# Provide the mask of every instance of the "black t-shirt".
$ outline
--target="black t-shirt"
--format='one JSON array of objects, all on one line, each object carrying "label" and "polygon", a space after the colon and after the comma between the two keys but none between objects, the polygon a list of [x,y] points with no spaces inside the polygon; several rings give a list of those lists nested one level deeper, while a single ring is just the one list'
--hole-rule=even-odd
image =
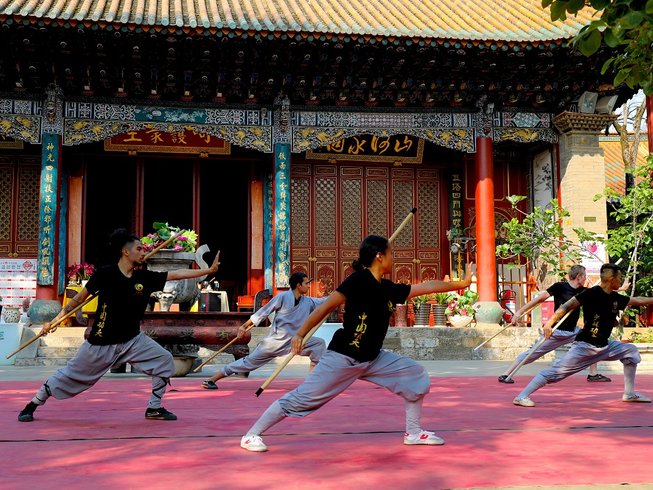
[{"label": "black t-shirt", "polygon": [[145,270],[134,270],[131,277],[124,276],[117,265],[100,268],[89,280],[85,288],[91,293],[99,292],[98,299],[98,306],[94,323],[87,341],[95,345],[109,345],[127,342],[140,333],[140,323],[152,292],[163,290],[167,277],[168,272],[157,272]]},{"label": "black t-shirt", "polygon": [[[578,294],[587,289],[583,286],[579,286],[578,288],[573,288],[567,281],[562,281],[554,284],[546,290],[554,299],[554,308],[556,310],[562,305]],[[558,330],[567,331],[574,331],[577,325],[580,315],[580,308],[576,308],[571,313],[562,324],[558,328]]]},{"label": "black t-shirt", "polygon": [[410,285],[402,284],[396,284],[388,280],[383,279],[380,283],[368,269],[358,272],[354,272],[341,283],[337,290],[346,297],[343,327],[335,332],[329,345],[329,349],[355,359],[360,362],[371,361],[379,355],[388,328],[389,320],[395,305],[406,301],[410,292]]},{"label": "black t-shirt", "polygon": [[580,333],[576,336],[576,340],[586,342],[599,347],[606,346],[617,316],[620,310],[624,310],[628,304],[630,297],[613,292],[608,294],[599,286],[595,286],[579,294],[576,298],[581,304],[583,308],[584,322],[584,326]]}]

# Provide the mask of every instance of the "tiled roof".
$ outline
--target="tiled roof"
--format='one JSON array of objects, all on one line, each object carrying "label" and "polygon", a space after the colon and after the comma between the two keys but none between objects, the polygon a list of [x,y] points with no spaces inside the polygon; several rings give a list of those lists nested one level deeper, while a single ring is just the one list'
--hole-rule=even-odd
[{"label": "tiled roof", "polygon": [[[619,140],[601,140],[599,143],[604,152],[605,172],[606,186],[622,196],[625,191],[625,168],[621,148],[621,144]],[[644,134],[642,139],[638,148],[637,165],[644,164],[648,155],[648,146],[646,138],[646,134]]]},{"label": "tiled roof", "polygon": [[442,39],[501,41],[545,41],[570,38],[590,20],[589,9],[580,12],[577,18],[572,17],[564,22],[551,23],[548,10],[542,10],[541,0],[0,0],[0,24],[3,16],[20,16],[28,19],[103,22],[141,26],[164,26],[216,28],[234,30],[276,32],[287,31],[313,33]]}]

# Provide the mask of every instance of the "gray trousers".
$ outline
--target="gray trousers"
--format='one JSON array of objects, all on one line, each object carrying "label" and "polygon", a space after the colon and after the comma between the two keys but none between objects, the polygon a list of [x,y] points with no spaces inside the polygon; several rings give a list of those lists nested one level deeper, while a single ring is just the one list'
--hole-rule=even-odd
[{"label": "gray trousers", "polygon": [[[557,330],[553,332],[551,337],[543,342],[529,357],[525,364],[529,364],[533,362],[548,353],[562,346],[570,343],[574,341],[576,336],[580,331],[580,327],[577,327],[573,332]],[[521,362],[528,354],[529,350],[522,353],[517,357],[516,361]],[[538,342],[543,338],[541,336]]]},{"label": "gray trousers", "polygon": [[430,379],[426,369],[410,358],[383,350],[375,360],[367,362],[359,362],[349,357],[327,349],[315,368],[301,385],[278,400],[285,416],[304,417],[318,409],[341,393],[358,379],[364,380],[386,388],[410,402],[414,402],[424,397],[430,390]]},{"label": "gray trousers", "polygon": [[610,361],[619,360],[625,365],[636,365],[641,362],[641,357],[636,346],[630,343],[626,343],[613,340],[609,340],[607,346],[601,347],[597,347],[591,344],[585,342],[577,341],[573,343],[570,349],[564,357],[556,362],[549,368],[539,373],[538,376],[542,376],[548,383],[554,383],[560,381],[573,374],[579,372],[600,361]]},{"label": "gray trousers", "polygon": [[[248,373],[255,370],[273,360],[274,358],[289,354],[291,350],[291,342],[293,335],[283,329],[280,329],[276,332],[272,332],[264,338],[250,354],[229,364],[224,366],[221,370],[225,376],[229,376],[239,373]],[[322,355],[326,349],[326,345],[323,339],[315,337],[311,337],[307,341],[300,355],[310,357],[312,367],[317,365]]]},{"label": "gray trousers", "polygon": [[74,357],[63,367],[50,377],[38,391],[33,401],[38,404],[43,404],[49,396],[53,396],[57,399],[64,399],[73,397],[93,386],[114,364],[120,364],[129,363],[140,371],[152,377],[152,394],[148,404],[148,408],[159,408],[169,379],[175,372],[172,354],[142,332],[135,337],[126,343],[107,345],[93,345],[85,341]]}]

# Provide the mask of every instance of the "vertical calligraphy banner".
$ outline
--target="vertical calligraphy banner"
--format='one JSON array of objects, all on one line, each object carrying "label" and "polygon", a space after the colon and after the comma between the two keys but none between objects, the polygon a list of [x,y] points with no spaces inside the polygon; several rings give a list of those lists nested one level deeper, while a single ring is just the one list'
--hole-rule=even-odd
[{"label": "vertical calligraphy banner", "polygon": [[289,287],[290,264],[290,147],[288,143],[275,145],[274,161],[275,165],[274,185],[275,189],[274,214],[276,232],[275,241],[276,256],[275,281],[277,288],[285,288]]},{"label": "vertical calligraphy banner", "polygon": [[464,228],[463,209],[463,200],[462,196],[463,190],[463,175],[462,170],[450,174],[449,187],[449,209],[451,237],[453,238],[462,236]]},{"label": "vertical calligraphy banner", "polygon": [[274,254],[273,219],[274,204],[273,199],[274,194],[273,189],[273,178],[272,174],[265,173],[263,182],[264,234],[264,274],[265,288],[271,291],[274,287],[273,280]]},{"label": "vertical calligraphy banner", "polygon": [[37,285],[54,285],[54,275],[53,271],[55,259],[55,246],[57,207],[57,192],[59,157],[59,135],[44,134],[42,144],[43,145],[40,180],[39,225],[39,237]]}]

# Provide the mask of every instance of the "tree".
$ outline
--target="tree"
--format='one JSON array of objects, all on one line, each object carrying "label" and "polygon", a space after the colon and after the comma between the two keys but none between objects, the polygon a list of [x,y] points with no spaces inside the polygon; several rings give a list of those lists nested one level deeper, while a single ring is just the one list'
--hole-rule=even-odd
[{"label": "tree", "polygon": [[[618,225],[612,229],[608,230],[608,240],[606,244],[606,250],[612,259],[622,258],[628,269],[626,276],[632,278],[633,287],[629,294],[644,295],[648,296],[653,294],[653,189],[650,178],[653,172],[653,155],[649,155],[647,162],[634,168],[633,172],[635,178],[634,185],[627,190],[625,196],[619,196],[611,190],[606,190],[605,195],[613,208],[610,215]],[[638,274],[640,278],[636,281]]]},{"label": "tree", "polygon": [[581,29],[571,42],[586,56],[594,54],[603,43],[614,50],[614,55],[605,62],[602,68],[602,74],[611,68],[615,74],[613,84],[617,86],[624,82],[633,89],[641,87],[647,95],[653,95],[653,23],[653,0],[542,0],[543,9],[550,8],[552,21],[565,20],[568,14],[574,15],[588,6],[600,13],[600,17]]},{"label": "tree", "polygon": [[525,213],[518,208],[518,203],[525,199],[525,196],[506,196],[512,207],[522,216],[513,218],[502,225],[505,236],[502,241],[496,248],[496,253],[499,258],[508,260],[522,256],[529,259],[535,272],[535,280],[539,290],[544,289],[550,276],[556,279],[561,279],[566,273],[570,264],[581,263],[584,257],[592,256],[598,258],[593,252],[585,247],[583,243],[592,242],[603,242],[599,236],[582,228],[573,228],[578,240],[577,242],[566,236],[562,223],[570,214],[553,199],[546,207],[535,207],[531,213]]}]

